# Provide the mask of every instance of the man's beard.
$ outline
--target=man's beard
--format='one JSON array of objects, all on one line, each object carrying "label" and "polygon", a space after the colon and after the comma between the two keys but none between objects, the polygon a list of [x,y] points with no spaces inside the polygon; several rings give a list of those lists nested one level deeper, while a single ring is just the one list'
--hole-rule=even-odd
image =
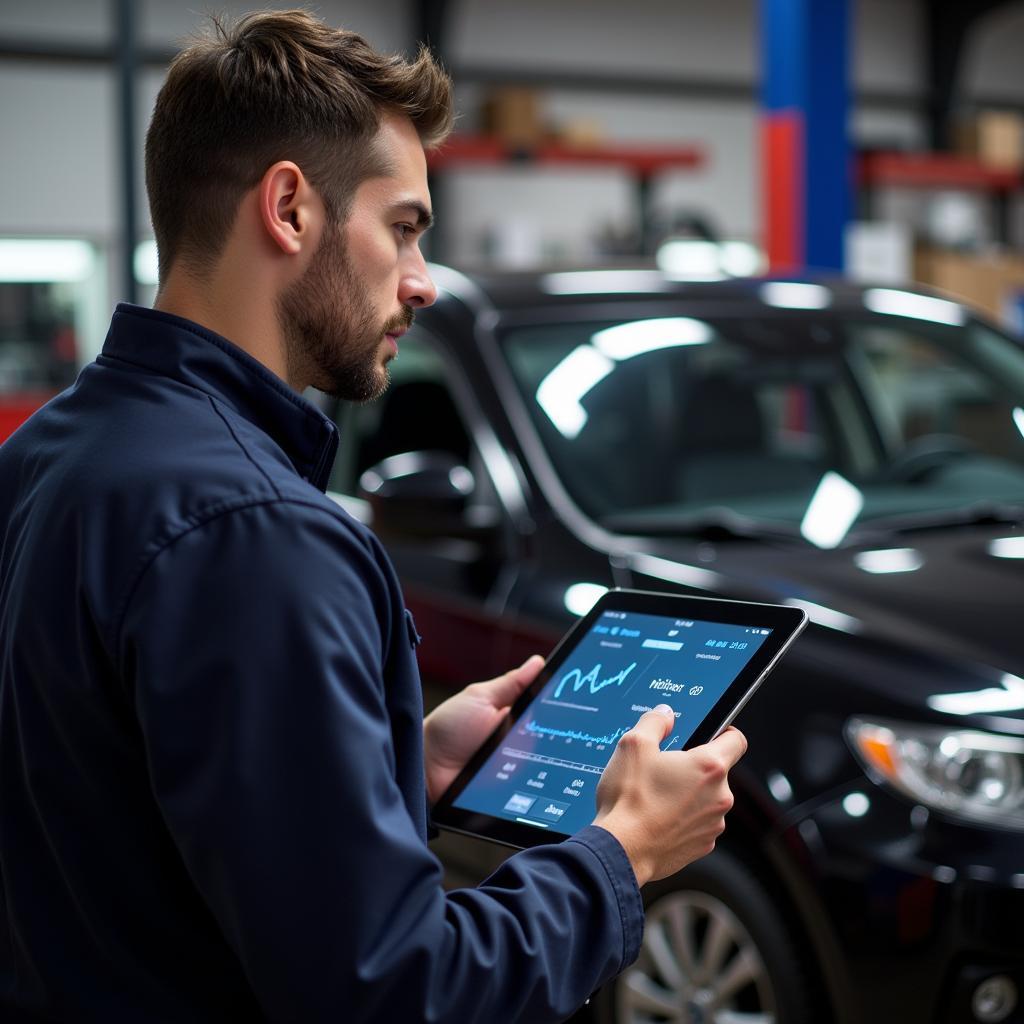
[{"label": "man's beard", "polygon": [[406,305],[401,312],[382,323],[368,300],[347,257],[340,229],[328,226],[309,267],[301,278],[288,287],[277,302],[277,315],[284,336],[289,380],[348,401],[367,402],[382,396],[389,383],[388,369],[380,361],[380,348],[386,333],[406,331],[413,321],[413,309]]}]

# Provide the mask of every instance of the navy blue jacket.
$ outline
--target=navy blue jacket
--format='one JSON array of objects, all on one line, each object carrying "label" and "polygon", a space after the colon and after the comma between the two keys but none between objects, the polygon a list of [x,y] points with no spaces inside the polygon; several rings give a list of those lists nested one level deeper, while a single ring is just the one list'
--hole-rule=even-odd
[{"label": "navy blue jacket", "polygon": [[100,357],[0,449],[0,1019],[78,1021],[500,1022],[561,1020],[637,955],[642,925],[640,897],[626,856],[612,835],[594,826],[558,846],[517,854],[479,888],[444,894],[439,863],[427,846],[421,698],[412,629],[393,570],[376,537],[323,494],[338,441],[333,423],[245,353],[211,331],[161,312],[120,306]]}]

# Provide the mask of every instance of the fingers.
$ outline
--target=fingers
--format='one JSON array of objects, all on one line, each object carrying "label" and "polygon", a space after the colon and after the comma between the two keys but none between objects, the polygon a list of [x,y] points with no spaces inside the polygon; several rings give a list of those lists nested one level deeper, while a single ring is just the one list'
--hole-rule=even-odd
[{"label": "fingers", "polygon": [[630,731],[636,738],[645,739],[658,745],[666,739],[674,726],[675,719],[673,710],[666,704],[661,704],[640,716],[636,724]]},{"label": "fingers", "polygon": [[489,695],[495,707],[505,707],[514,703],[517,699],[535,679],[545,664],[543,657],[535,654],[520,666],[507,672],[501,676],[482,684],[488,688]]},{"label": "fingers", "polygon": [[729,769],[739,761],[746,751],[747,747],[747,742],[744,734],[731,725],[720,735],[706,745],[708,750],[712,752],[726,764]]}]

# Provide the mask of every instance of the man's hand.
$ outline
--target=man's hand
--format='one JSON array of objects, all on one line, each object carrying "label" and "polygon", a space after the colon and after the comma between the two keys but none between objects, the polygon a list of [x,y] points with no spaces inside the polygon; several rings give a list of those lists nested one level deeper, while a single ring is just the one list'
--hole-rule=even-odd
[{"label": "man's hand", "polygon": [[533,655],[521,666],[491,680],[470,685],[438,706],[424,720],[424,744],[427,790],[430,803],[434,804],[455,778],[467,762],[508,713],[513,703],[537,676],[544,664],[544,659],[539,655]]},{"label": "man's hand", "polygon": [[665,704],[642,715],[635,726],[621,737],[597,789],[598,814],[594,822],[613,834],[623,846],[640,885],[673,874],[689,863],[711,852],[725,825],[724,818],[734,800],[728,784],[728,772],[746,751],[746,741],[742,733],[731,727],[710,743],[685,751],[662,751],[659,746],[669,735],[675,720],[671,709]]}]

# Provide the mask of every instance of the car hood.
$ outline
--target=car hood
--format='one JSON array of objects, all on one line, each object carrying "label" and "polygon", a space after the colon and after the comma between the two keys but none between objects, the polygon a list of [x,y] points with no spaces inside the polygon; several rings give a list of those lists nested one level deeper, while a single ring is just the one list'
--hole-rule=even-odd
[{"label": "car hood", "polygon": [[713,544],[658,539],[647,546],[656,564],[636,562],[638,569],[671,578],[676,567],[676,579],[710,595],[800,605],[820,627],[855,638],[859,647],[876,646],[972,665],[973,682],[998,681],[1008,674],[1024,678],[1024,559],[999,557],[992,553],[1001,549],[995,542],[1021,533],[1005,526],[963,527],[898,535],[890,545],[853,546],[830,550],[739,540]]}]

